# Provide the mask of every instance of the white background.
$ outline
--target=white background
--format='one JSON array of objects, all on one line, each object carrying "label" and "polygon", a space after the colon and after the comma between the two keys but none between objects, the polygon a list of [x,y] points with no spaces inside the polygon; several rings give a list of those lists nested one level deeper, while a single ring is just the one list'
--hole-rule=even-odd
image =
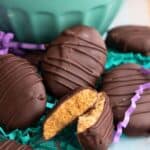
[{"label": "white background", "polygon": [[111,26],[112,27],[119,25],[126,24],[132,24],[145,25],[149,25],[150,27],[150,0],[124,0],[124,3],[119,13]]}]

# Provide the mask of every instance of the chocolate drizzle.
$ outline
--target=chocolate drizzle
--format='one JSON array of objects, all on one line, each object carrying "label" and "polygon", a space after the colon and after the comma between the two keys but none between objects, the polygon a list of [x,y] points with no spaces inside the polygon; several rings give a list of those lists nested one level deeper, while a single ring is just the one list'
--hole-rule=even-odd
[{"label": "chocolate drizzle", "polygon": [[36,121],[41,116],[45,109],[46,101],[46,96],[44,87],[41,81],[42,80],[38,74],[37,75],[37,71],[32,65],[31,67],[30,63],[23,59],[10,54],[4,56],[0,56],[0,87],[1,85],[0,92],[0,124],[5,126],[7,130],[8,129],[24,128],[30,125]]},{"label": "chocolate drizzle", "polygon": [[129,25],[127,26],[120,26],[113,29],[108,32],[108,37],[107,35],[106,43],[108,47],[112,48],[125,52],[131,51],[132,52],[140,52],[146,55],[150,55],[150,41],[149,43],[150,37],[150,27],[142,26],[134,26]]},{"label": "chocolate drizzle", "polygon": [[30,146],[26,145],[22,145],[14,141],[8,140],[7,141],[1,142],[0,143],[0,150],[32,150],[32,148]]},{"label": "chocolate drizzle", "polygon": [[[115,121],[117,123],[123,120],[125,111],[127,110],[131,103],[131,99],[134,95],[136,90],[137,90],[140,85],[145,83],[150,82],[150,80],[149,75],[147,75],[143,74],[141,70],[141,66],[134,64],[125,64],[118,67],[111,70],[112,71],[107,72],[104,74],[103,83],[103,90],[107,93],[110,98],[111,105],[113,110]],[[150,101],[149,97],[150,95],[150,90],[146,90],[139,101],[137,103],[137,107],[134,113],[132,114],[131,119],[125,131],[128,135],[145,135],[149,134],[150,126],[150,120],[148,119],[150,114]]]},{"label": "chocolate drizzle", "polygon": [[62,33],[59,37],[48,46],[48,50],[44,58],[42,65],[44,81],[47,88],[50,91],[56,96],[58,97],[62,96],[79,87],[85,87],[89,86],[94,87],[97,79],[100,76],[104,69],[104,65],[106,60],[106,56],[107,52],[103,41],[98,32],[92,28],[83,26],[78,26],[80,27],[75,27],[67,30]]},{"label": "chocolate drizzle", "polygon": [[92,126],[85,131],[81,133],[78,134],[78,138],[84,150],[107,150],[108,146],[112,143],[113,135],[114,131],[113,120],[112,110],[111,110],[109,102],[109,99],[106,94],[105,96],[106,98],[103,111],[97,122]]}]

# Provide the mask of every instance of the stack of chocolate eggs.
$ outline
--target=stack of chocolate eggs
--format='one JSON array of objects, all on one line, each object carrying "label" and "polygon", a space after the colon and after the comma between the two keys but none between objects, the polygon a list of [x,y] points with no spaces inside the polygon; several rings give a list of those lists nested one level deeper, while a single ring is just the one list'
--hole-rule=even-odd
[{"label": "stack of chocolate eggs", "polygon": [[[56,105],[50,112],[46,118],[43,125],[43,138],[47,140],[51,139],[57,135],[60,131],[75,121],[77,122],[77,131],[78,140],[84,150],[106,150],[113,140],[114,130],[118,123],[123,120],[126,113],[131,104],[131,99],[135,94],[140,85],[150,82],[149,73],[144,73],[141,65],[133,64],[134,63],[123,64],[108,71],[104,71],[107,55],[107,51],[105,43],[99,33],[93,28],[86,26],[77,26],[66,30],[57,38],[49,44],[45,45],[47,50],[44,54],[39,52],[25,55],[23,59],[12,54],[0,56],[0,124],[7,131],[14,129],[24,129],[32,125],[38,121],[43,114],[46,114],[46,91],[59,99],[58,103]],[[137,102],[135,110],[129,117],[129,122],[125,130],[124,130],[127,135],[138,136],[149,135],[150,127],[149,115],[150,111],[149,99],[150,93],[150,89],[142,89],[141,96],[138,97],[139,101]],[[125,30],[135,33],[135,27],[128,27],[115,29],[109,32],[106,42],[110,47],[113,46],[119,47],[120,42],[121,40],[126,47],[125,51],[126,51],[133,46],[136,49],[135,45],[128,41],[123,39],[124,36],[121,33]],[[20,145],[12,141],[8,141],[0,143],[0,148],[6,149],[11,145],[21,148],[32,149],[32,148],[24,145]],[[97,80],[101,77],[102,80],[101,85],[101,91],[94,90]],[[139,53],[143,44],[141,40],[137,48]],[[138,31],[146,33],[143,27],[138,27]],[[121,38],[116,39],[120,32],[121,36]],[[40,69],[40,75],[36,68]],[[146,52],[149,50],[147,47]],[[150,30],[148,27],[146,30]]]}]

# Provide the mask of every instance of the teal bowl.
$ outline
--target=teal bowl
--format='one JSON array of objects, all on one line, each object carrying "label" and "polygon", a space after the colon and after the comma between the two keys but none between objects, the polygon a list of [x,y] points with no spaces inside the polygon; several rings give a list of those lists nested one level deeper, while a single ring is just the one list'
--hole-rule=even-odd
[{"label": "teal bowl", "polygon": [[61,32],[65,29],[72,26],[80,24],[84,25],[93,26],[102,34],[105,32],[115,16],[123,0],[0,0],[0,30],[14,32],[17,38],[17,40],[27,42],[34,42],[39,43],[44,42],[44,43],[48,42],[57,36]]}]

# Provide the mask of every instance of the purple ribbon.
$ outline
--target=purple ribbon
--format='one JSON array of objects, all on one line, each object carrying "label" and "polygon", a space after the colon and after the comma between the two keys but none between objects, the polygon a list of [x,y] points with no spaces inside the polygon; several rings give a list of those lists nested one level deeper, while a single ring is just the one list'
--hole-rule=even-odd
[{"label": "purple ribbon", "polygon": [[144,74],[149,75],[150,73],[150,69],[141,68],[141,72]]},{"label": "purple ribbon", "polygon": [[[125,115],[123,121],[119,122],[117,126],[117,131],[115,133],[113,141],[114,143],[118,143],[123,132],[123,128],[126,128],[130,120],[131,115],[132,115],[136,108],[136,104],[139,99],[140,101],[141,96],[144,92],[144,90],[149,89],[150,89],[150,82],[149,82],[147,83],[146,83],[142,85],[140,85],[138,89],[134,92],[137,93],[132,97],[131,101],[131,105],[130,106],[125,113]],[[150,74],[150,70],[149,69],[145,69],[143,68],[141,69],[142,73],[149,75]]]},{"label": "purple ribbon", "polygon": [[14,37],[14,34],[12,33],[7,33],[0,31],[0,55],[4,55],[10,53],[8,52],[13,53],[18,55],[22,55],[26,52],[23,50],[46,50],[45,45],[43,44],[37,44],[25,43],[17,42],[13,41]]}]

